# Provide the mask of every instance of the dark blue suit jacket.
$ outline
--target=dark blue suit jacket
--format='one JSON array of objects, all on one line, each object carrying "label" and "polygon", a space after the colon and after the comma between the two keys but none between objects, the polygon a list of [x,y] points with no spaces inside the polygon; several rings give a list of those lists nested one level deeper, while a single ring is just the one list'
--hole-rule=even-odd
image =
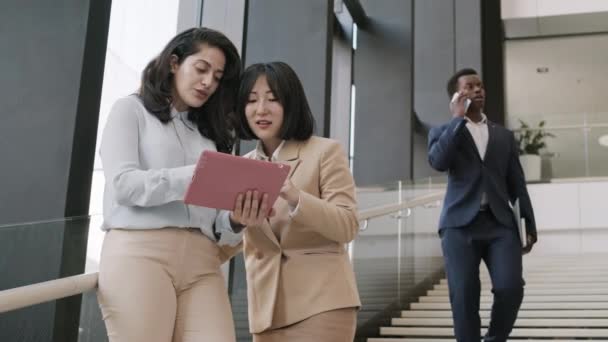
[{"label": "dark blue suit jacket", "polygon": [[466,120],[462,118],[453,118],[450,122],[439,127],[432,128],[429,133],[428,156],[430,164],[435,170],[448,172],[448,185],[440,220],[439,229],[464,227],[471,223],[480,209],[481,195],[485,191],[492,212],[500,223],[508,227],[515,227],[515,221],[510,205],[519,197],[521,212],[526,221],[527,232],[536,239],[536,229],[533,211],[528,193],[522,168],[519,159],[518,147],[513,133],[500,125],[488,121],[489,140],[485,157],[481,159],[473,138],[466,126]]}]

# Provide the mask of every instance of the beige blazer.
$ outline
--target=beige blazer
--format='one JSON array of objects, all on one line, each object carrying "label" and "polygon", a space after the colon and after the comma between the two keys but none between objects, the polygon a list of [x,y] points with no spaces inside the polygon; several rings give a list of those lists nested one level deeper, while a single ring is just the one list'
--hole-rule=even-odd
[{"label": "beige blazer", "polygon": [[[305,142],[286,141],[279,153],[277,162],[288,164],[291,168],[289,176],[294,185],[301,190],[300,200],[296,214],[290,218],[287,202],[279,197],[274,207],[277,214],[260,227],[249,227],[245,230],[243,248],[246,268],[250,331],[257,333],[286,326],[301,321],[318,313],[341,308],[361,306],[352,265],[345,245],[356,237],[359,229],[354,181],[349,169],[345,153],[337,141],[313,136]],[[255,158],[254,151],[248,157]]]}]

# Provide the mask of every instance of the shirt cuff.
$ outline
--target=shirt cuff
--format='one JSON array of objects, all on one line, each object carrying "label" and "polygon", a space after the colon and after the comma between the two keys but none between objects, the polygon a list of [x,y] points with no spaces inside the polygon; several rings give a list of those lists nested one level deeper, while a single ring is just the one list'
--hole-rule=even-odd
[{"label": "shirt cuff", "polygon": [[230,217],[229,219],[230,212],[222,210],[219,213],[216,219],[216,233],[220,235],[218,242],[218,245],[226,245],[235,246],[239,244],[242,240],[244,229],[241,229],[237,232],[234,231],[230,223]]},{"label": "shirt cuff", "polygon": [[298,197],[298,202],[296,206],[294,207],[288,204],[289,210],[289,214],[290,218],[292,218],[298,213],[300,206],[300,197]]},{"label": "shirt cuff", "polygon": [[168,169],[170,184],[170,188],[175,195],[178,200],[183,200],[189,186],[192,181],[196,165],[187,165],[189,166],[180,167],[172,169]]}]

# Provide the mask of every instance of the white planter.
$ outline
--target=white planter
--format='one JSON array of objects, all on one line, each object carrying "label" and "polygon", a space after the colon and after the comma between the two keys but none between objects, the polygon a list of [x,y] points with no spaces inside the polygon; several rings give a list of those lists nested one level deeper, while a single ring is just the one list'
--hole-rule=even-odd
[{"label": "white planter", "polygon": [[537,181],[541,179],[541,157],[538,155],[527,154],[525,155],[520,155],[520,161],[525,177],[526,181]]}]

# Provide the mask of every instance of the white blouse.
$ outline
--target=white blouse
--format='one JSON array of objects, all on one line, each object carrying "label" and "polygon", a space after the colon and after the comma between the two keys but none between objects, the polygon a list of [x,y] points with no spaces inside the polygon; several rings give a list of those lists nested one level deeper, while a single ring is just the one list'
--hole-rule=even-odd
[{"label": "white blouse", "polygon": [[237,244],[241,239],[241,234],[235,234],[231,229],[227,211],[219,215],[216,209],[187,205],[183,201],[186,190],[190,182],[199,157],[204,150],[216,150],[215,143],[201,135],[195,123],[188,120],[186,112],[178,112],[172,109],[170,122],[164,123],[147,111],[138,96],[132,95],[118,100],[114,105],[109,115],[102,137],[100,151],[106,183],[104,192],[103,213],[104,221],[102,229],[106,230],[114,228],[135,229],[157,229],[167,227],[197,227],[209,238],[216,241],[213,231],[214,222],[217,233],[221,234],[219,244]]}]

